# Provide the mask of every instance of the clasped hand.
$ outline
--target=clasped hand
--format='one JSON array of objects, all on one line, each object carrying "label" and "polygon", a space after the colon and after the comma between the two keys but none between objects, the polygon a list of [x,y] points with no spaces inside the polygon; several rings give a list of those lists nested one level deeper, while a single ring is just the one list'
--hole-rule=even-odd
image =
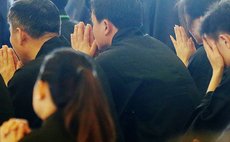
[{"label": "clasped hand", "polygon": [[93,33],[92,26],[88,24],[86,25],[82,22],[78,23],[80,24],[75,25],[74,30],[74,31],[71,35],[71,44],[72,48],[76,50],[84,53],[88,55],[93,57],[95,54],[97,49],[97,45],[94,39]]},{"label": "clasped hand", "polygon": [[22,119],[15,119],[13,118],[8,121],[4,122],[2,126],[0,128],[0,141],[3,142],[17,142],[21,139],[26,135],[30,133],[31,131],[30,129],[27,121]]},{"label": "clasped hand", "polygon": [[6,85],[7,85],[9,81],[13,76],[16,70],[22,66],[22,64],[17,57],[12,48],[7,48],[9,47],[5,45],[4,44],[0,50],[0,73],[2,76]]},{"label": "clasped hand", "polygon": [[196,49],[193,41],[191,37],[189,38],[186,33],[184,28],[181,26],[177,26],[177,24],[174,28],[174,32],[175,32],[176,39],[172,38],[174,37],[170,35],[171,40],[175,48],[176,52],[177,55],[186,66],[188,66],[188,63],[191,56],[195,53]]}]

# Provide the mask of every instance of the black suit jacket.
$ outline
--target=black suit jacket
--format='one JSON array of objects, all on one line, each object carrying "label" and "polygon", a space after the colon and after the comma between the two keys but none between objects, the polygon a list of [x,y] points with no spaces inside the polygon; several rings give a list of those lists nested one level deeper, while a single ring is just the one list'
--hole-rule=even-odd
[{"label": "black suit jacket", "polygon": [[1,75],[0,76],[0,125],[5,121],[14,116],[14,111],[11,98],[10,99],[9,93],[7,87],[6,87],[3,79]]},{"label": "black suit jacket", "polygon": [[43,123],[42,127],[36,130],[34,130],[28,135],[23,138],[20,142],[76,142],[75,138],[77,137],[75,136],[74,136],[67,131],[64,124],[63,114],[61,112],[57,112],[51,116]]},{"label": "black suit jacket", "polygon": [[202,103],[197,109],[195,113],[196,115],[195,119],[194,119],[188,132],[188,135],[193,135],[188,137],[191,137],[191,139],[195,137],[201,140],[202,141],[210,141],[216,137],[215,133],[216,134],[218,135],[218,134],[223,131],[230,122],[230,93],[229,95],[230,89],[230,68],[226,68],[224,74],[222,81],[219,86],[218,86],[214,92],[209,92],[205,97]]},{"label": "black suit jacket", "polygon": [[151,142],[155,141],[163,142],[169,138],[182,133],[185,125],[199,101],[198,93],[191,77],[185,66],[183,64],[169,48],[159,41],[147,35],[143,35],[138,29],[125,29],[123,30],[119,30],[112,42],[112,46],[107,48],[106,50],[99,54],[96,60],[101,66],[105,73],[109,81],[122,129],[127,142]]},{"label": "black suit jacket", "polygon": [[60,48],[63,46],[64,42],[57,37],[51,39],[44,43],[44,44],[34,60],[23,66],[23,67],[16,71],[13,77],[9,82],[8,85],[8,89],[13,100],[13,104],[15,109],[15,116],[18,118],[23,118],[28,120],[32,128],[37,127],[39,127],[41,123],[40,119],[37,117],[33,110],[32,103],[32,96],[33,88],[37,78],[37,76],[39,72],[41,64],[45,55],[46,55],[55,49]]}]

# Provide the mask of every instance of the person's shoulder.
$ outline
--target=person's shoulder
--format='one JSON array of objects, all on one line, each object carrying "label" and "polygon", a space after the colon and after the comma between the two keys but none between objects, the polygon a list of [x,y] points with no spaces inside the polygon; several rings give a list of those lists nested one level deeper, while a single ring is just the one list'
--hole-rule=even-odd
[{"label": "person's shoulder", "polygon": [[207,55],[205,51],[203,46],[201,46],[201,48],[200,46],[191,58],[190,57],[188,68],[189,70],[194,67],[202,66],[207,68],[211,68],[211,66],[207,57]]},{"label": "person's shoulder", "polygon": [[73,142],[75,141],[71,134],[67,131],[65,126],[63,122],[64,121],[63,118],[60,117],[60,113],[55,113],[46,120],[43,123],[42,127],[36,130],[34,130],[29,134],[23,138],[20,142],[36,142],[34,141],[43,142],[49,142],[53,141],[58,142],[64,142],[62,141],[69,142]]},{"label": "person's shoulder", "polygon": [[34,60],[27,64],[22,67],[15,72],[12,78],[9,82],[8,84],[9,88],[13,85],[13,86],[16,85],[25,85],[31,82],[35,82],[40,69],[41,63],[42,63],[42,59],[36,59],[38,60]]}]

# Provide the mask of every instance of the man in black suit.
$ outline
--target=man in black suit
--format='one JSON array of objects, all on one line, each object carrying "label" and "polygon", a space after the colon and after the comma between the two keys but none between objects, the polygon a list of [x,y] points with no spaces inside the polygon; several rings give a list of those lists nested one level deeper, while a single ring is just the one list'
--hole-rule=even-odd
[{"label": "man in black suit", "polygon": [[0,125],[5,121],[14,116],[14,111],[11,99],[9,95],[9,93],[7,89],[7,87],[6,87],[1,75],[0,76]]},{"label": "man in black suit", "polygon": [[[54,49],[62,47],[63,41],[58,38],[59,34],[60,26],[60,18],[59,13],[57,7],[53,3],[48,0],[17,0],[12,6],[9,11],[8,21],[9,19],[11,37],[10,38],[12,46],[16,53],[19,58],[19,60],[14,56],[13,52],[5,47],[1,49],[2,55],[8,57],[5,61],[3,56],[1,62],[3,63],[1,68],[6,68],[1,73],[10,93],[12,97],[15,111],[15,116],[19,118],[23,118],[27,119],[32,127],[37,127],[40,125],[40,121],[33,111],[32,102],[32,97],[33,87],[35,83],[40,67],[43,57]],[[25,65],[23,66],[15,72],[19,63],[20,62]]]},{"label": "man in black suit", "polygon": [[[166,45],[155,39],[147,35],[143,34],[140,30],[142,23],[142,7],[139,0],[93,0],[91,4],[92,12],[91,16],[93,24],[93,28],[89,25],[85,25],[81,22],[75,27],[75,31],[72,35],[72,47],[85,53],[94,56],[98,46],[100,53],[95,59],[100,64],[106,75],[109,81],[123,133],[127,142],[163,142],[182,133],[186,123],[199,101],[198,93],[191,77],[183,64]],[[93,41],[93,34],[95,38]]]},{"label": "man in black suit", "polygon": [[229,27],[230,21],[230,0],[223,0],[213,5],[210,9],[205,15],[200,30],[201,35],[203,38],[203,43],[205,51],[212,68],[212,76],[203,102],[197,110],[197,115],[192,124],[190,130],[187,134],[191,134],[192,138],[196,138],[203,142],[205,141],[210,142],[215,140],[215,137],[219,135],[226,127],[230,122],[230,98],[229,94],[230,90],[230,37],[230,31]]}]

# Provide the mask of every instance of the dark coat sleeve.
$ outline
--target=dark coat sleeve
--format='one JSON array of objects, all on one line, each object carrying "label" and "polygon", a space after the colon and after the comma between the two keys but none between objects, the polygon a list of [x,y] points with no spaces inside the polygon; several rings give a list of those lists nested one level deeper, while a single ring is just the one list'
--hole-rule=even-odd
[{"label": "dark coat sleeve", "polygon": [[14,111],[11,99],[9,95],[9,93],[7,87],[6,87],[1,75],[0,76],[0,125],[5,121],[14,116]]},{"label": "dark coat sleeve", "polygon": [[13,105],[15,109],[15,116],[18,118],[22,118],[28,120],[30,127],[35,128],[40,127],[41,123],[41,120],[38,118],[33,109],[32,103],[32,99],[33,89],[35,82],[36,81],[38,72],[39,72],[40,64],[36,63],[34,63],[34,64],[26,66],[16,71],[16,72],[13,77],[9,82],[8,85],[8,89],[11,96],[12,97]]},{"label": "dark coat sleeve", "polygon": [[224,130],[229,123],[230,121],[230,98],[229,94],[230,90],[230,82],[228,81],[221,84],[220,85],[214,92],[209,92],[204,99],[202,104],[198,107],[196,112],[196,116],[192,123],[188,132],[189,135],[192,135],[192,137],[197,137],[202,141],[210,141],[216,137],[215,133],[216,134],[218,134]]}]

